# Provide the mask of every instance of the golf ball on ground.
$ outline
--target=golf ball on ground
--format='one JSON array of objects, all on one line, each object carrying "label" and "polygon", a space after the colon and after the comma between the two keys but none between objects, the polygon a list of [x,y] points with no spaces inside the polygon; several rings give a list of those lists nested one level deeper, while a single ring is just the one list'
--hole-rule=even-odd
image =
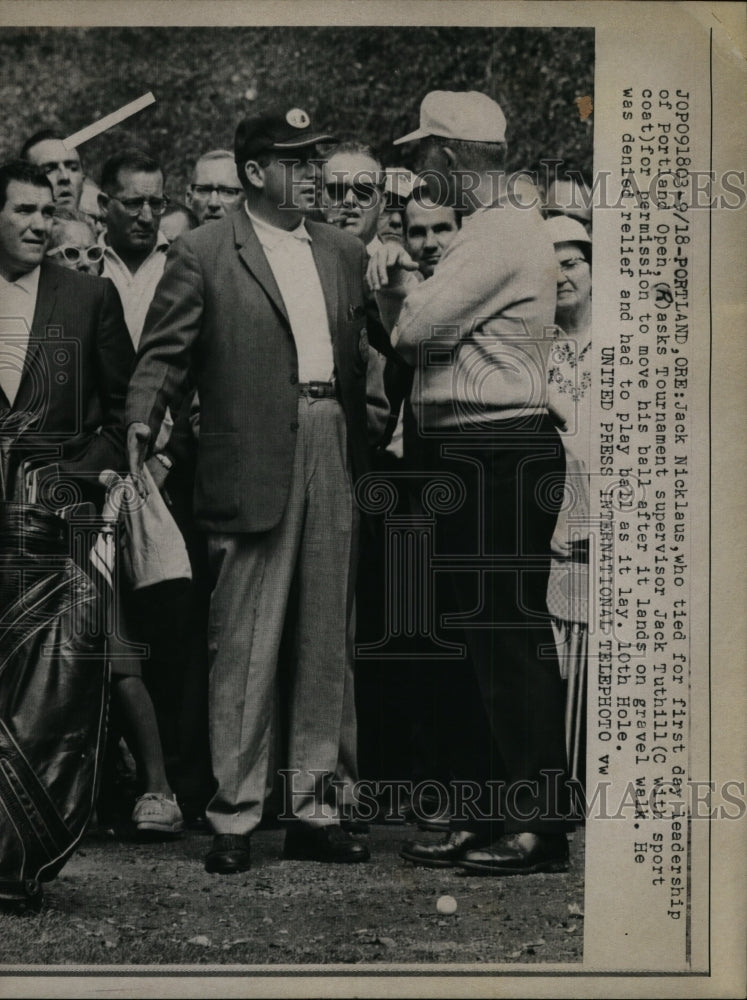
[{"label": "golf ball on ground", "polygon": [[452,895],[443,895],[437,900],[436,907],[438,914],[449,915],[455,913],[457,909],[457,901]]}]

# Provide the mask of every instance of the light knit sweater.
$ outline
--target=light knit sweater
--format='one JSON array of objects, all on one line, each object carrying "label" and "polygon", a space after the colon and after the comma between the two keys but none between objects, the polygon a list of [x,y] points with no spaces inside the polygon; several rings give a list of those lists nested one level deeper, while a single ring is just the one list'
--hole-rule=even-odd
[{"label": "light knit sweater", "polygon": [[469,431],[499,421],[546,412],[547,357],[554,330],[557,265],[553,247],[538,211],[517,207],[504,199],[465,218],[460,231],[446,250],[431,277],[424,282],[410,281],[388,293],[390,301],[405,295],[391,339],[396,348],[416,370],[412,395],[413,410],[422,430],[433,432]]}]

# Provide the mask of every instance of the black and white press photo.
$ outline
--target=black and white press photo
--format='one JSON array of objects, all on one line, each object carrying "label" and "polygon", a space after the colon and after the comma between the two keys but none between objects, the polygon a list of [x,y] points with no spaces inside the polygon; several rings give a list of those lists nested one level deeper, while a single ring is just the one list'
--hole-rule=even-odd
[{"label": "black and white press photo", "polygon": [[711,771],[711,566],[712,229],[745,205],[743,174],[713,159],[713,34],[637,3],[624,59],[619,16],[605,5],[423,5],[407,19],[390,4],[368,3],[316,18],[307,3],[208,13],[189,4],[171,9],[73,6],[67,21],[45,8],[34,26],[10,3],[0,11],[0,247],[0,964],[11,989],[74,974],[90,996],[107,982],[129,997],[159,976],[159,990],[259,993],[263,977],[298,993],[334,988],[468,991],[540,989],[533,977],[608,974],[710,975],[711,835],[745,814],[740,776]]}]

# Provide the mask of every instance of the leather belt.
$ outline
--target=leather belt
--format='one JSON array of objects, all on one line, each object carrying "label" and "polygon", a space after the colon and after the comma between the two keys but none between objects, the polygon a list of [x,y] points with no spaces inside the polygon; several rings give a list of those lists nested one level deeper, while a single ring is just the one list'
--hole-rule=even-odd
[{"label": "leather belt", "polygon": [[337,390],[335,382],[312,381],[307,383],[299,383],[298,387],[301,395],[314,399],[329,398],[337,398]]}]

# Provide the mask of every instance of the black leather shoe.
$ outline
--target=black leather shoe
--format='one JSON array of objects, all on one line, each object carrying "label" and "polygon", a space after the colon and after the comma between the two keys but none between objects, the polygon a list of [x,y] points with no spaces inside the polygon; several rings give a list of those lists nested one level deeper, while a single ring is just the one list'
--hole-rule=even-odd
[{"label": "black leather shoe", "polygon": [[468,851],[485,845],[487,841],[478,834],[470,831],[452,831],[442,841],[434,843],[427,843],[419,841],[406,841],[403,845],[399,855],[404,859],[426,867],[453,867]]},{"label": "black leather shoe", "polygon": [[500,876],[541,872],[564,872],[568,870],[569,864],[568,842],[565,834],[539,834],[528,832],[505,835],[487,848],[470,850],[458,862],[459,867],[470,873]]},{"label": "black leather shoe", "polygon": [[248,836],[219,834],[214,836],[212,846],[205,859],[205,870],[210,873],[231,874],[247,871],[250,867],[250,842]]},{"label": "black leather shoe", "polygon": [[286,835],[284,847],[284,857],[289,860],[305,860],[336,863],[351,863],[367,861],[370,857],[370,849],[336,824],[319,827],[300,826],[289,829]]}]

